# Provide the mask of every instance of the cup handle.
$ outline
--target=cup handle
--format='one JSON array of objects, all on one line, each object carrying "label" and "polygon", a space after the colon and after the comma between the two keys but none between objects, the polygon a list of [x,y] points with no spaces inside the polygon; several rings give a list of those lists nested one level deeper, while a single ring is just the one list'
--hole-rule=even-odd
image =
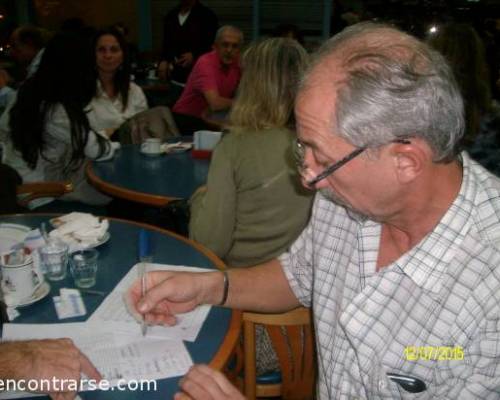
[{"label": "cup handle", "polygon": [[145,142],[143,142],[140,147],[141,151],[147,151],[147,146],[149,145]]},{"label": "cup handle", "polygon": [[44,282],[44,278],[38,272],[34,270],[32,270],[33,275],[32,276],[34,284],[33,294],[34,293],[35,293],[42,284]]}]

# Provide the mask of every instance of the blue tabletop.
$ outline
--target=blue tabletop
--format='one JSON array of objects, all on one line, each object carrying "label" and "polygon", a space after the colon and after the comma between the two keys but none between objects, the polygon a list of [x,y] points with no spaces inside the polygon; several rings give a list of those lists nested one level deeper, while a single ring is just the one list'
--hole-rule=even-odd
[{"label": "blue tabletop", "polygon": [[[112,219],[109,230],[111,237],[108,242],[98,247],[99,255],[99,268],[95,290],[110,292],[122,278],[137,261],[138,249],[138,236],[141,226],[131,222]],[[154,263],[186,265],[213,268],[220,262],[217,258],[194,243],[177,237],[157,228],[149,227],[151,251]],[[210,363],[225,340],[224,346],[228,343],[227,333],[231,324],[232,310],[213,306],[195,342],[184,342],[195,363]],[[51,292],[49,296],[30,306],[18,309],[22,314],[14,321],[18,323],[49,323],[58,322],[51,296],[58,295],[60,287],[75,287],[70,276],[60,282],[51,282]],[[178,381],[181,377],[158,380],[157,391],[146,392],[132,391],[84,392],[80,394],[82,399],[170,399],[178,390]],[[49,216],[25,215],[0,216],[0,222],[16,223],[37,228],[44,221],[48,220]],[[64,322],[84,321],[98,306],[102,301],[103,297],[86,295],[82,296],[89,314],[85,317],[72,318],[59,321]]]},{"label": "blue tabletop", "polygon": [[162,198],[165,203],[174,198],[189,198],[199,186],[205,185],[207,179],[209,164],[209,160],[192,158],[190,150],[184,153],[164,154],[152,157],[141,154],[139,145],[124,145],[115,155],[112,159],[98,162],[94,161],[89,164],[87,171],[90,181],[101,190],[114,196],[153,205],[160,205]]}]

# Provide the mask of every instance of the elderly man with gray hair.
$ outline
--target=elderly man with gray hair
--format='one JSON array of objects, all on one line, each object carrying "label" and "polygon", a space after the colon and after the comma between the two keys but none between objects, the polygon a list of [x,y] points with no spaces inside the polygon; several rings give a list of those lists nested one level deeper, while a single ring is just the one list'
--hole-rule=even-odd
[{"label": "elderly man with gray hair", "polygon": [[205,113],[229,110],[241,77],[241,71],[239,63],[240,50],[243,42],[243,33],[238,28],[227,25],[220,28],[217,32],[212,52],[207,53],[199,58],[190,74],[185,87],[179,99],[173,107],[174,117],[180,131],[184,134],[189,134],[197,130],[206,129],[207,127],[201,118]]},{"label": "elderly man with gray hair", "polygon": [[[369,23],[354,25],[325,43],[305,77],[296,101],[297,153],[303,184],[318,190],[310,222],[288,251],[273,261],[251,268],[201,274],[151,272],[148,278],[150,291],[142,298],[138,281],[129,291],[130,298],[150,322],[175,324],[175,314],[205,303],[261,312],[282,312],[301,305],[313,308],[318,365],[317,399],[380,399],[385,398],[500,399],[500,180],[457,149],[464,130],[463,104],[456,82],[443,57],[418,40],[391,27]],[[198,365],[182,379],[183,397],[219,399],[242,398],[220,373]]]}]

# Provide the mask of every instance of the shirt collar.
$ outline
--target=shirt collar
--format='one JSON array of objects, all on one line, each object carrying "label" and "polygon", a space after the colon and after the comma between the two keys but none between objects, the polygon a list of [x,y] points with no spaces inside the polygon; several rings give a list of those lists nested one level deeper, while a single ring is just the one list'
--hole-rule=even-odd
[{"label": "shirt collar", "polygon": [[31,77],[37,70],[38,68],[45,50],[46,49],[42,48],[37,53],[30,63],[27,68],[27,77]]},{"label": "shirt collar", "polygon": [[470,172],[471,163],[469,157],[466,153],[462,153],[463,176],[460,191],[448,210],[434,229],[416,246],[394,263],[417,284],[425,289],[438,294],[442,285],[443,275],[470,229],[472,222],[472,216],[474,209],[476,186],[475,182]]},{"label": "shirt collar", "polygon": [[101,80],[97,79],[96,90],[96,97],[101,97],[110,98],[104,90],[102,86]]}]

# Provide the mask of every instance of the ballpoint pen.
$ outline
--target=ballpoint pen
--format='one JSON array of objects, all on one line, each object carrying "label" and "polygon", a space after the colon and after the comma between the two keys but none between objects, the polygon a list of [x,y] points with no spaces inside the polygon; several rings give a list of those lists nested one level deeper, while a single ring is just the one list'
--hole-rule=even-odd
[{"label": "ballpoint pen", "polygon": [[[141,296],[144,297],[147,291],[146,274],[146,263],[152,260],[150,253],[149,232],[143,229],[141,229],[139,233],[139,262],[138,269],[139,277],[141,281]],[[145,336],[147,331],[147,325],[145,320],[145,316],[143,316],[141,324],[141,331],[143,336]]]},{"label": "ballpoint pen", "polygon": [[418,378],[411,376],[392,373],[387,373],[388,378],[402,387],[406,391],[410,393],[419,393],[425,391],[427,388],[425,382]]}]

